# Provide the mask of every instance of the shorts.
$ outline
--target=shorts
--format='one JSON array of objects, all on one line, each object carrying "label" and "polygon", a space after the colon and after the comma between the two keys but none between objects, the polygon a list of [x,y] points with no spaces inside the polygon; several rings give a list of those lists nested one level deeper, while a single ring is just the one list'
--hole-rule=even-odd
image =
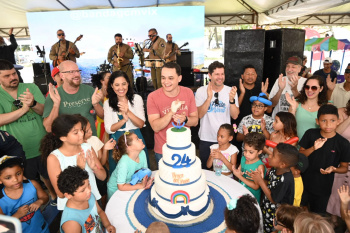
[{"label": "shorts", "polygon": [[49,179],[49,178],[46,166],[42,163],[41,156],[39,156],[29,159],[27,159],[26,162],[24,170],[24,175],[27,179],[32,180],[38,180],[39,176],[37,175],[39,174],[45,179]]}]

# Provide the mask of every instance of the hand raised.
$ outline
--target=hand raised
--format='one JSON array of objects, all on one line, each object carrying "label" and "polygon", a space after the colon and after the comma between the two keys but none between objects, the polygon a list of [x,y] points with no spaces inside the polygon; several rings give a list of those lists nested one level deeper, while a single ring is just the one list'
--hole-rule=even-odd
[{"label": "hand raised", "polygon": [[112,137],[110,140],[105,143],[104,148],[106,150],[111,150],[115,148],[116,142]]},{"label": "hand raised", "polygon": [[20,99],[24,106],[25,105],[30,106],[32,105],[34,101],[34,97],[28,88],[26,88],[26,91],[21,94],[19,94],[21,95],[17,98]]},{"label": "hand raised", "polygon": [[81,168],[81,169],[85,169],[86,161],[85,154],[83,149],[81,149],[81,151],[77,156],[77,166]]},{"label": "hand raised", "polygon": [[291,108],[296,111],[296,110],[298,107],[298,103],[293,96],[290,96],[290,94],[286,92],[285,95],[286,99],[290,106],[290,108]]},{"label": "hand raised", "polygon": [[229,94],[229,101],[232,102],[233,102],[237,92],[237,87],[236,86],[232,86],[231,90]]},{"label": "hand raised", "polygon": [[265,81],[265,84],[263,81],[261,84],[261,92],[265,93],[266,95],[267,93],[267,92],[269,84],[269,80],[268,77]]},{"label": "hand raised", "polygon": [[337,191],[338,191],[338,194],[342,203],[347,205],[350,201],[349,190],[349,186],[342,185]]},{"label": "hand raised", "polygon": [[284,75],[281,73],[278,78],[278,85],[280,90],[283,90],[285,88],[286,84],[286,78],[282,76]]},{"label": "hand raised", "polygon": [[103,96],[102,90],[101,92],[98,88],[99,87],[96,87],[94,92],[91,98],[92,101],[92,105],[96,105],[97,104],[102,100]]},{"label": "hand raised", "polygon": [[52,100],[54,104],[54,105],[59,106],[60,104],[61,99],[57,89],[56,88],[51,82],[49,85],[49,91],[50,97]]},{"label": "hand raised", "polygon": [[242,128],[243,128],[243,134],[245,135],[249,133],[248,129],[244,124]]},{"label": "hand raised", "polygon": [[123,112],[127,114],[129,110],[129,106],[127,101],[121,101],[118,103],[119,111],[122,112]]},{"label": "hand raised", "polygon": [[262,131],[266,129],[266,122],[263,117],[261,120],[261,129]]},{"label": "hand raised", "polygon": [[327,140],[327,138],[321,138],[317,139],[314,143],[314,149],[316,150],[320,148],[324,145]]},{"label": "hand raised", "polygon": [[232,170],[234,175],[238,178],[239,178],[243,177],[244,173],[241,171],[235,168],[235,165],[232,165]]},{"label": "hand raised", "polygon": [[9,33],[9,35],[12,35],[13,33],[13,29],[15,28],[10,28]]},{"label": "hand raised", "polygon": [[333,91],[336,85],[337,80],[336,77],[332,83],[331,79],[330,74],[329,74],[326,79],[327,86],[329,90]]},{"label": "hand raised", "polygon": [[293,75],[290,79],[289,84],[291,88],[292,89],[296,89],[298,84],[299,76],[297,75]]}]

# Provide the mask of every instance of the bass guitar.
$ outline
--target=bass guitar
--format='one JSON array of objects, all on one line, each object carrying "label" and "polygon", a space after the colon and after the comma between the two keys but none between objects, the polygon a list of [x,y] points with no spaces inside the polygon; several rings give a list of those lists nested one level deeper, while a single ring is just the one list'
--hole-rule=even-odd
[{"label": "bass guitar", "polygon": [[[53,67],[55,67],[59,65],[61,63],[66,60],[69,60],[69,48],[67,48],[66,47],[67,51],[63,51],[61,54],[61,56],[64,58],[62,59],[57,58],[54,62],[53,60]],[[80,41],[82,39],[83,35],[81,35],[77,37],[73,44],[75,45],[77,41]]]},{"label": "bass guitar", "polygon": [[[175,53],[176,55],[176,50],[172,52],[171,53],[164,57],[164,59],[166,63],[171,61],[170,60],[169,58],[173,56]],[[187,42],[185,43],[180,47],[179,47],[178,51],[179,50],[184,47],[188,45],[190,43]]]}]

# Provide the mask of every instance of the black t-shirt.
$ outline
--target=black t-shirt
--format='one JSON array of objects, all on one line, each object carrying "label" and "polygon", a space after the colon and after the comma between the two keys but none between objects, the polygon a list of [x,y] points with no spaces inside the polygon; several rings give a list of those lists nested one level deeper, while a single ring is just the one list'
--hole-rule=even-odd
[{"label": "black t-shirt", "polygon": [[[334,137],[328,138],[324,145],[320,148],[312,152],[308,157],[309,161],[309,165],[306,171],[302,175],[304,189],[313,194],[318,195],[330,195],[334,179],[334,173],[329,174],[325,175],[321,174],[320,170],[321,168],[325,169],[331,166],[338,167],[341,162],[350,162],[350,146],[349,141],[344,138],[341,135],[337,134]],[[310,129],[307,130],[299,143],[299,145],[305,149],[307,149],[313,146],[315,141],[320,138],[323,138],[320,133],[320,129]]]},{"label": "black t-shirt", "polygon": [[[238,117],[235,122],[238,126],[240,122],[245,116],[252,114],[251,108],[251,104],[250,100],[249,100],[251,96],[258,96],[261,92],[261,83],[255,83],[255,84],[254,88],[250,90],[246,88],[245,89],[245,94],[242,102],[239,106],[239,108],[240,112]],[[241,93],[239,88],[237,88],[237,94],[239,97],[240,93]]]},{"label": "black t-shirt", "polygon": [[334,78],[337,78],[337,73],[334,71],[332,69],[330,73],[326,73],[325,73],[323,69],[321,69],[316,71],[315,71],[313,75],[318,75],[325,78],[325,82],[326,80],[326,79],[328,76],[330,74],[331,80],[334,81]]}]

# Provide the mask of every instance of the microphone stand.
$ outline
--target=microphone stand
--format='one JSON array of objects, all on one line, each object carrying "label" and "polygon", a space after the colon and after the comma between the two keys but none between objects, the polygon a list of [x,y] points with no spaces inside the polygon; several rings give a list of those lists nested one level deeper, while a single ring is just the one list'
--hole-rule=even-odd
[{"label": "microphone stand", "polygon": [[49,90],[48,87],[47,69],[46,63],[46,59],[45,54],[46,54],[44,46],[43,45],[43,50],[40,50],[40,47],[37,45],[36,47],[38,51],[37,50],[37,55],[38,53],[39,57],[42,57],[43,61],[43,70],[45,81],[45,83],[40,85],[46,85],[47,91]]}]

